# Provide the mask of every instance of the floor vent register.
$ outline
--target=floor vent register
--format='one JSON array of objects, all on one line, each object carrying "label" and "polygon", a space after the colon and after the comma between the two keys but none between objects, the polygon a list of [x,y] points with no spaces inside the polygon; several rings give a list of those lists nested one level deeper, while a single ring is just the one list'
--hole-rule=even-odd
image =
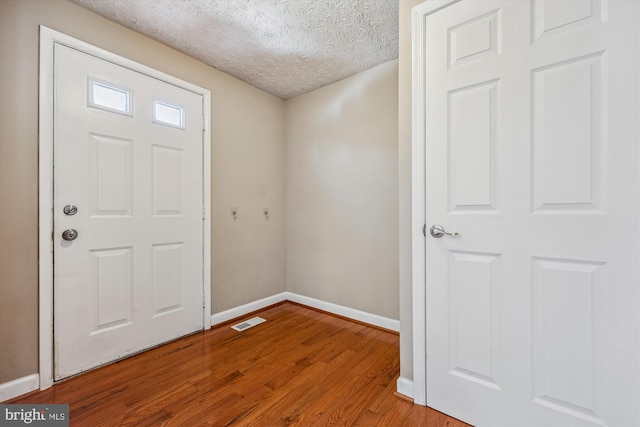
[{"label": "floor vent register", "polygon": [[243,331],[257,325],[266,321],[265,319],[259,317],[255,317],[248,320],[242,322],[231,327],[235,330],[238,331]]}]

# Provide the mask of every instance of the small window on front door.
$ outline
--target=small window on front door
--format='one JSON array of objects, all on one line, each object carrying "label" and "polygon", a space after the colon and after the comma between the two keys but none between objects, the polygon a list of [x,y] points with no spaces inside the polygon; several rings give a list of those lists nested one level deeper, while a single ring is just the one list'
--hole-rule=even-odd
[{"label": "small window on front door", "polygon": [[131,90],[101,81],[89,77],[88,86],[88,105],[92,107],[108,111],[132,116],[131,100],[132,96]]},{"label": "small window on front door", "polygon": [[183,107],[171,104],[161,100],[153,99],[153,122],[160,124],[183,129],[185,128],[185,112]]}]

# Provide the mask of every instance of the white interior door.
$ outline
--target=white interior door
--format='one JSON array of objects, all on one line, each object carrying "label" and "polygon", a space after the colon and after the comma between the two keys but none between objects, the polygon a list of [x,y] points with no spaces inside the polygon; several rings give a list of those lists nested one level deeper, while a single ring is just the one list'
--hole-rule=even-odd
[{"label": "white interior door", "polygon": [[[638,102],[639,2],[635,1],[575,0],[462,1],[423,16],[425,89],[426,185],[426,404],[477,426],[580,426],[585,425],[640,426],[639,359],[639,197]],[[437,224],[459,236],[432,237],[428,229]]]},{"label": "white interior door", "polygon": [[[54,90],[54,379],[63,378],[203,328],[203,99],[201,95],[59,44],[55,46]],[[69,235],[62,237],[65,230],[76,230]]]}]

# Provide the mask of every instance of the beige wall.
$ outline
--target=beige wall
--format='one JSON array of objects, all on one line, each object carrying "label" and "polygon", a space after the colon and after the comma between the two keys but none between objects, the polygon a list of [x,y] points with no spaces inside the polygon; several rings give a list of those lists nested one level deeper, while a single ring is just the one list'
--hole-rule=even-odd
[{"label": "beige wall", "polygon": [[411,222],[411,197],[412,161],[411,157],[412,137],[411,103],[412,53],[411,9],[415,6],[424,2],[424,0],[399,0],[399,17],[400,21],[399,38],[399,100],[398,104],[399,122],[398,158],[399,164],[399,296],[401,329],[400,334],[400,354],[401,376],[413,380],[412,311],[412,301]]},{"label": "beige wall", "polygon": [[286,205],[287,289],[293,292],[398,320],[398,182],[397,61],[391,61],[346,79],[290,100],[286,102]]},{"label": "beige wall", "polygon": [[[0,0],[0,383],[38,372],[38,322],[38,156],[38,25],[44,25],[211,90],[212,94],[212,242],[212,310],[216,312],[280,292],[285,290],[284,245],[284,102],[180,53],[63,0]],[[235,224],[229,213],[230,206],[238,206],[240,216]],[[267,223],[262,215],[262,207],[271,208],[271,219]]]},{"label": "beige wall", "polygon": [[[410,129],[398,128],[398,81],[401,89],[411,79],[402,34],[400,63],[392,61],[329,86],[285,102],[180,53],[63,0],[0,0],[0,203],[0,384],[38,371],[38,226],[37,150],[38,84],[38,25],[44,25],[211,90],[212,94],[212,309],[214,313],[287,290],[391,318],[402,319],[401,347],[403,376],[411,377],[410,304],[404,285],[398,302],[398,276],[403,283],[410,274],[406,249],[406,210],[400,205],[401,224],[398,238],[398,187],[407,204],[407,150],[407,134],[410,153]],[[230,214],[231,205],[238,207],[238,219],[235,223]],[[263,219],[262,208],[270,208],[270,221]],[[400,0],[401,13],[406,4],[414,0]],[[400,122],[407,121],[401,107]],[[398,243],[404,251],[398,259]]]}]

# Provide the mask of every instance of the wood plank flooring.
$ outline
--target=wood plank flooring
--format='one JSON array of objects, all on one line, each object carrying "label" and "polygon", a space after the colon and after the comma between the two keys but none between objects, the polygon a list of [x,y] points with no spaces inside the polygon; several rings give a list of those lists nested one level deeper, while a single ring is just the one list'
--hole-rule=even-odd
[{"label": "wood plank flooring", "polygon": [[57,384],[48,390],[35,392],[12,400],[7,403],[69,403],[71,426],[320,426],[407,426],[462,427],[466,424],[431,409],[416,405],[394,394],[399,370],[399,340],[396,334],[371,327],[287,302],[254,314],[268,321],[240,333],[225,325],[190,336]]}]

